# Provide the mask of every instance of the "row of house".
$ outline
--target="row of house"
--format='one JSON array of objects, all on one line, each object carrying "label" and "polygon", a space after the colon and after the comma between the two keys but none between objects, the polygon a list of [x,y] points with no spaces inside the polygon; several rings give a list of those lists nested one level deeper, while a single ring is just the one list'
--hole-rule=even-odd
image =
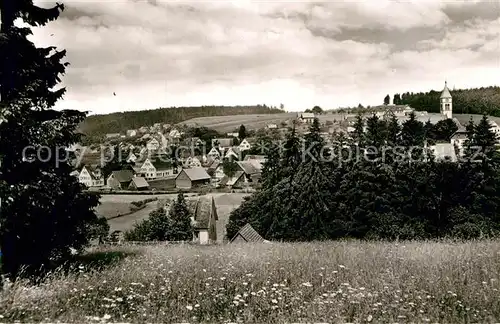
[{"label": "row of house", "polygon": [[83,166],[77,174],[80,182],[88,187],[106,187],[117,190],[148,190],[150,186],[148,182],[161,179],[170,179],[175,180],[175,186],[179,189],[189,189],[201,186],[226,187],[233,188],[244,188],[250,186],[255,185],[259,182],[261,173],[265,160],[265,156],[257,155],[247,155],[243,161],[235,161],[238,169],[233,175],[229,176],[224,174],[223,163],[219,158],[212,159],[202,164],[198,158],[194,157],[190,157],[181,165],[175,166],[173,163],[166,161],[147,159],[130,170],[121,170],[113,171],[105,180],[100,169],[96,167],[88,166]]}]

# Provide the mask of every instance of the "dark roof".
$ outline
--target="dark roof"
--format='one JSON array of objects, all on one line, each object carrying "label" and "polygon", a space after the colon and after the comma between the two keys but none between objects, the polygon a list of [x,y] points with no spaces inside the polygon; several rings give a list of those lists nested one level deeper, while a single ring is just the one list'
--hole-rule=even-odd
[{"label": "dark roof", "polygon": [[264,240],[260,234],[256,232],[254,228],[248,223],[240,229],[236,235],[232,238],[231,242],[233,242],[234,241],[236,237],[240,236],[240,237],[247,242],[263,242]]},{"label": "dark roof", "polygon": [[172,164],[170,161],[166,161],[156,160],[151,162],[156,169],[157,170],[165,170],[170,169],[172,168]]},{"label": "dark roof", "polygon": [[129,170],[120,170],[118,171],[112,171],[112,175],[114,179],[121,183],[128,182],[129,182],[132,180],[133,176],[133,171]]},{"label": "dark roof", "polygon": [[210,170],[216,170],[221,163],[219,162],[221,161],[215,160],[214,160],[210,165],[207,170],[207,171]]}]

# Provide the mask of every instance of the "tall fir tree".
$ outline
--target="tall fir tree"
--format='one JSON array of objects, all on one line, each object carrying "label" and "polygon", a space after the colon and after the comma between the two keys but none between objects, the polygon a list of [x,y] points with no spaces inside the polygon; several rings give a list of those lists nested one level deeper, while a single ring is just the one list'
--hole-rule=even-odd
[{"label": "tall fir tree", "polygon": [[[69,174],[73,170],[66,159],[66,148],[80,139],[75,133],[76,127],[85,117],[84,113],[69,110],[58,111],[51,109],[65,92],[64,88],[53,90],[57,85],[68,64],[62,62],[66,51],[57,51],[54,47],[38,48],[27,38],[31,33],[30,27],[19,27],[13,24],[18,17],[30,26],[43,26],[48,22],[56,19],[64,7],[60,5],[47,9],[35,6],[31,0],[0,1],[1,26],[0,31],[0,51],[2,58],[0,65],[0,109],[2,121],[0,125],[0,152],[2,152],[0,170],[0,190],[2,198],[0,221],[0,246],[3,255],[2,262],[3,272],[15,279],[23,267],[23,274],[39,274],[52,266],[69,259],[71,248],[80,250],[87,244],[94,225],[98,222],[94,209],[100,197],[85,192],[75,177]],[[36,151],[44,153],[37,157]]]},{"label": "tall fir tree", "polygon": [[169,213],[168,240],[173,241],[184,241],[191,240],[193,236],[193,232],[191,222],[191,216],[188,208],[183,194],[179,193],[176,201],[172,204]]}]

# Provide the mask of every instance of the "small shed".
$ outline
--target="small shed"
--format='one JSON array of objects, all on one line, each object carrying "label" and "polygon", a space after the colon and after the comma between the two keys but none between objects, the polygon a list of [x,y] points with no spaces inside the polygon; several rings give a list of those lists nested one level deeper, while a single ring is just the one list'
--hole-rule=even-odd
[{"label": "small shed", "polygon": [[145,190],[149,190],[149,185],[145,178],[141,177],[133,177],[128,188],[130,190],[136,190],[140,191]]},{"label": "small shed", "polygon": [[235,236],[231,239],[230,243],[241,243],[252,242],[256,243],[265,241],[259,233],[248,223],[246,225],[241,228]]},{"label": "small shed", "polygon": [[194,168],[184,169],[179,173],[175,179],[176,183],[176,188],[183,189],[190,189],[202,185],[209,185],[211,177],[204,168],[200,167],[196,167]]}]

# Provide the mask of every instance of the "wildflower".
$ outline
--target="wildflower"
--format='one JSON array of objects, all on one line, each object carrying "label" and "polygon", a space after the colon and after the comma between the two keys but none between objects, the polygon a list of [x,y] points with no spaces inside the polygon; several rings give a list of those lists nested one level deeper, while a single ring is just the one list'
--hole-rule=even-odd
[{"label": "wildflower", "polygon": [[367,321],[370,322],[371,322],[373,318],[374,317],[370,314],[369,316],[368,314]]},{"label": "wildflower", "polygon": [[189,311],[193,310],[193,306],[189,305],[186,306],[186,307]]},{"label": "wildflower", "polygon": [[343,265],[339,265],[339,268],[343,269],[347,268]]},{"label": "wildflower", "polygon": [[111,317],[111,315],[107,314],[106,313],[103,317],[104,320],[109,320]]},{"label": "wildflower", "polygon": [[279,302],[275,299],[272,299],[271,302],[276,304],[277,303]]},{"label": "wildflower", "polygon": [[309,282],[304,282],[306,283],[302,283],[302,285],[308,287],[312,287],[312,284]]}]

